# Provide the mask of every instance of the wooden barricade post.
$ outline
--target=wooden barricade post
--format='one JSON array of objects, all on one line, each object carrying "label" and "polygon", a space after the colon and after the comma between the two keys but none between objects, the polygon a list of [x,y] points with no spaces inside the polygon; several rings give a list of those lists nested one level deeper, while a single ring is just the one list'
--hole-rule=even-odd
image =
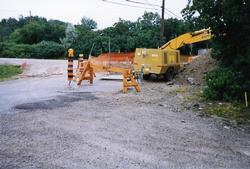
[{"label": "wooden barricade post", "polygon": [[134,76],[131,72],[131,70],[126,70],[123,74],[123,93],[127,93],[128,89],[128,88],[133,87],[135,88],[136,92],[141,92],[141,89],[139,85],[136,81]]},{"label": "wooden barricade post", "polygon": [[81,84],[83,80],[88,80],[90,84],[93,84],[93,80],[95,75],[94,74],[94,70],[92,66],[90,61],[85,61],[87,62],[82,62],[79,66],[79,75],[77,81],[77,85],[81,85]]}]

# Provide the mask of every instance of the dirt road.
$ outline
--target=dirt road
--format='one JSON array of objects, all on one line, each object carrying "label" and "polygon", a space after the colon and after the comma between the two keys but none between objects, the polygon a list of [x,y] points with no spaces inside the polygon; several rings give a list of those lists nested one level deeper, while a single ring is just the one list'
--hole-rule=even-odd
[{"label": "dirt road", "polygon": [[[196,113],[185,110],[182,105],[183,96],[176,92],[178,86],[168,86],[163,82],[144,82],[141,93],[136,93],[131,89],[127,95],[121,93],[120,89],[113,87],[112,90],[80,91],[69,92],[31,101],[15,104],[11,113],[3,111],[0,115],[0,167],[5,169],[20,168],[26,169],[33,168],[66,168],[75,169],[88,168],[92,169],[113,168],[120,168],[125,169],[129,168],[162,169],[202,168],[207,169],[215,168],[246,169],[250,168],[250,133],[232,128],[227,128],[217,123],[214,119],[199,117]],[[0,84],[0,90],[3,84]]]}]

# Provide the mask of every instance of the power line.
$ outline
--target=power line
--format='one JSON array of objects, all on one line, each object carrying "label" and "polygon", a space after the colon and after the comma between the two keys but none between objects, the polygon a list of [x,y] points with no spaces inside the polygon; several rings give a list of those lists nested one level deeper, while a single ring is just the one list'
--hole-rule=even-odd
[{"label": "power line", "polygon": [[[144,0],[146,3],[136,1],[130,0],[124,0],[131,3],[141,4],[142,5],[147,5],[152,6],[155,10],[159,10],[154,7],[158,7],[162,8],[162,6],[154,4],[149,3],[148,0]],[[183,19],[181,17],[177,15],[173,12],[170,10],[166,8],[165,9],[166,11],[170,13],[174,16],[180,19]]]},{"label": "power line", "polygon": [[124,0],[131,3],[132,3],[144,5],[147,5],[155,7],[162,7],[160,5],[150,4],[149,5],[148,1],[145,3],[136,1],[128,0]]},{"label": "power line", "polygon": [[161,7],[162,6],[150,4],[148,1],[149,0],[144,0],[149,6],[153,6],[154,9],[156,9],[155,6]]},{"label": "power line", "polygon": [[[159,8],[163,8],[159,5],[148,3],[148,0],[147,3],[140,2],[131,0],[125,0],[123,1],[128,1],[126,2],[137,4],[144,5],[144,6],[133,5],[122,3],[112,1],[108,0],[101,0],[104,2],[117,5],[123,6],[134,7],[134,8],[147,9],[158,11],[161,9]],[[165,13],[169,16],[171,16],[167,13],[169,13],[173,16],[178,17],[176,18],[182,19],[181,17],[177,15],[173,12],[170,10],[166,8],[165,9]],[[151,6],[154,8],[145,7],[145,5],[149,6]],[[155,8],[157,7],[160,9]]]},{"label": "power line", "polygon": [[147,9],[156,10],[153,8],[151,8],[140,6],[131,5],[117,2],[106,0],[102,0],[102,1],[107,3],[119,5],[123,6],[127,6],[136,8]]},{"label": "power line", "polygon": [[171,11],[169,9],[165,8],[165,12],[166,11],[170,13],[176,17],[180,19],[182,19],[182,18]]}]

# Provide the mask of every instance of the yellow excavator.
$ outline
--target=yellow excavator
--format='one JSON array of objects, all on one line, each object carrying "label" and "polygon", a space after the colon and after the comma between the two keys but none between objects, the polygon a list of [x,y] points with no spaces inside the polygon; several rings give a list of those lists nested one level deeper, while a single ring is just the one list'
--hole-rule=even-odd
[{"label": "yellow excavator", "polygon": [[143,79],[148,79],[151,74],[154,74],[158,76],[162,76],[163,75],[165,80],[172,80],[174,76],[174,75],[176,71],[177,73],[180,68],[181,63],[180,58],[180,52],[178,49],[183,46],[189,44],[195,43],[208,40],[212,38],[212,34],[210,28],[206,29],[204,29],[197,31],[186,33],[175,38],[169,41],[159,48],[155,49],[137,48],[135,52],[134,63],[133,62],[134,71],[138,74],[143,74]]}]

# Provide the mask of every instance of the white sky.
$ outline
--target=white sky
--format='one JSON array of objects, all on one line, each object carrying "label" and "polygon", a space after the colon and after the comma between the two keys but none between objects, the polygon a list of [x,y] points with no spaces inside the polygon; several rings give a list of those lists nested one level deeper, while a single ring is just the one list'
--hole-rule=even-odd
[{"label": "white sky", "polygon": [[[30,10],[32,15],[36,15],[44,17],[48,19],[57,19],[75,24],[79,23],[83,16],[88,17],[96,21],[98,25],[98,29],[102,29],[106,27],[111,26],[121,18],[127,20],[135,21],[138,17],[142,16],[145,10],[155,12],[157,11],[153,9],[142,9],[117,5],[104,2],[101,0],[0,0],[0,19],[12,17],[18,18],[19,15],[28,16]],[[188,0],[166,0],[166,8],[170,10],[177,15],[181,17],[180,11],[186,6]],[[134,1],[159,5],[161,6],[162,0],[132,0]],[[136,6],[138,4],[129,3],[124,0],[110,0],[110,1],[128,4]],[[174,17],[174,16],[168,13],[165,13],[165,18]],[[148,6],[148,8],[153,8],[152,6]],[[156,12],[160,13],[160,9]],[[157,9],[157,7],[153,7]]]}]

